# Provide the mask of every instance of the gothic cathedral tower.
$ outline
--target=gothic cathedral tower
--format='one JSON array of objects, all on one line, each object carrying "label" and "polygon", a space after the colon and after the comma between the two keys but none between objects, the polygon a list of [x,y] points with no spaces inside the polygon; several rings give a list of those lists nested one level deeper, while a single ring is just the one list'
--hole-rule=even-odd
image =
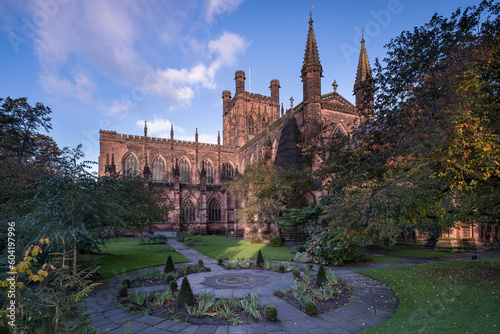
[{"label": "gothic cathedral tower", "polygon": [[321,79],[323,72],[319,57],[313,26],[312,15],[309,21],[309,28],[305,52],[303,64],[301,71],[301,76],[303,84],[303,100],[305,115],[313,129],[321,123]]}]

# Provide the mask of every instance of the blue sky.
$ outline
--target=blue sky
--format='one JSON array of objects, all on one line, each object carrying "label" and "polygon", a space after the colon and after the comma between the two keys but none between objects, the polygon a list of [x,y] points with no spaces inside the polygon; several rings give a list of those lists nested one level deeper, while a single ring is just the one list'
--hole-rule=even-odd
[{"label": "blue sky", "polygon": [[435,11],[447,18],[457,7],[478,4],[480,0],[417,0],[365,0],[345,1],[323,0],[182,0],[146,1],[124,0],[22,0],[7,0],[0,3],[0,64],[1,68],[0,97],[27,97],[30,103],[40,102],[51,107],[53,130],[49,133],[61,147],[83,144],[87,159],[96,161],[99,154],[99,129],[114,130],[120,133],[141,135],[146,119],[150,136],[169,137],[170,124],[174,124],[175,139],[194,140],[195,127],[200,133],[200,141],[215,143],[218,129],[222,132],[222,90],[230,90],[234,96],[234,72],[239,69],[246,72],[246,89],[259,94],[269,95],[269,84],[272,79],[281,80],[280,101],[288,108],[293,95],[296,104],[303,99],[300,73],[305,47],[311,5],[320,58],[323,67],[322,92],[332,91],[331,83],[336,79],[339,93],[353,103],[352,90],[355,76],[362,28],[364,32],[370,64],[386,55],[383,46],[403,31],[428,22]]}]

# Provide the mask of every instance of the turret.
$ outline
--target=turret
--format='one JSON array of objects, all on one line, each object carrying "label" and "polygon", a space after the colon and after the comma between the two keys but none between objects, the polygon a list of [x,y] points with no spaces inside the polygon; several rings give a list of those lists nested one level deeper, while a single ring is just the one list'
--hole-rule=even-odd
[{"label": "turret", "polygon": [[279,118],[279,94],[280,84],[279,80],[275,79],[272,79],[270,83],[271,98],[272,108],[271,106],[272,109],[270,117],[273,121]]},{"label": "turret", "polygon": [[245,88],[245,72],[241,70],[237,70],[235,74],[235,78],[236,88],[235,95],[241,94],[244,92]]},{"label": "turret", "polygon": [[223,103],[223,114],[225,114],[228,110],[228,105],[231,99],[231,92],[228,90],[224,90],[222,95]]}]

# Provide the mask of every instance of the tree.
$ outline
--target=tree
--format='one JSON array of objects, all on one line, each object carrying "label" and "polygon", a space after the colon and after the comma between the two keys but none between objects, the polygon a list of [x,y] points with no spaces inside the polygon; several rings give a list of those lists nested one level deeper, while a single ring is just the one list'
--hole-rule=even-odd
[{"label": "tree", "polygon": [[[75,149],[66,149],[63,157],[59,162],[57,171],[37,181],[33,186],[37,191],[36,195],[29,204],[33,207],[33,211],[22,218],[20,225],[31,239],[46,237],[56,240],[61,236],[73,245],[73,274],[77,272],[78,257],[80,253],[94,250],[107,239],[114,237],[118,229],[143,230],[152,217],[151,213],[160,212],[148,189],[144,187],[144,183],[138,183],[134,180],[118,179],[106,177],[98,177],[88,171],[88,162],[80,162],[84,155],[80,145]],[[53,247],[60,247],[58,243],[53,243]]]},{"label": "tree", "polygon": [[228,189],[234,193],[238,199],[243,201],[243,207],[237,211],[238,219],[242,222],[247,224],[255,222],[259,224],[266,222],[273,223],[275,234],[279,229],[277,220],[281,212],[284,208],[292,208],[306,206],[307,202],[305,198],[306,193],[312,190],[313,184],[312,175],[310,169],[300,170],[291,168],[287,169],[276,166],[272,164],[268,164],[263,161],[259,161],[258,165],[246,167],[244,174],[237,174],[233,180],[228,182]]},{"label": "tree", "polygon": [[327,147],[316,145],[324,161],[317,175],[322,178],[329,195],[323,198],[321,219],[329,223],[317,233],[328,233],[333,246],[350,239],[358,243],[385,238],[393,243],[399,233],[408,229],[452,226],[456,220],[465,221],[483,214],[498,220],[498,207],[500,195],[499,78],[499,4],[484,0],[479,6],[455,11],[449,19],[435,14],[427,24],[402,33],[387,45],[388,52],[383,65],[377,60],[374,78],[376,85],[374,114],[356,129],[350,137],[339,137]]},{"label": "tree", "polygon": [[[62,252],[51,254],[50,262],[40,265],[36,263],[44,251],[44,244],[49,245],[49,239],[40,239],[37,245],[31,245],[24,254],[23,260],[11,268],[12,277],[0,282],[0,286],[8,287],[15,283],[16,289],[16,302],[15,309],[17,321],[15,326],[16,332],[29,333],[83,333],[90,322],[89,316],[83,302],[87,295],[98,283],[89,283],[90,272],[80,271],[75,278],[67,264],[67,256],[64,245],[64,239],[62,243]],[[9,310],[2,310],[0,315],[6,315]]]},{"label": "tree", "polygon": [[24,201],[34,196],[34,189],[27,189],[26,185],[43,176],[53,171],[56,159],[60,156],[61,152],[54,141],[43,132],[48,132],[51,128],[50,108],[38,103],[33,106],[27,103],[27,98],[12,99],[8,97],[4,99],[0,98],[0,220],[7,221],[12,221],[17,219],[29,209],[22,205]]}]

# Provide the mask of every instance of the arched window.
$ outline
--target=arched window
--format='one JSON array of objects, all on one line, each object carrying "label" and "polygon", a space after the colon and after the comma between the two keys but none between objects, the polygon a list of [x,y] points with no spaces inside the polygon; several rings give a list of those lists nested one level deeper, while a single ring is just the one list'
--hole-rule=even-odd
[{"label": "arched window", "polygon": [[229,162],[225,163],[224,163],[222,167],[222,174],[224,179],[227,180],[232,180],[234,176],[234,169],[231,163]]},{"label": "arched window", "polygon": [[214,173],[213,166],[210,161],[206,160],[203,162],[206,175],[207,184],[213,184],[214,182]]},{"label": "arched window", "polygon": [[184,158],[183,157],[179,163],[179,182],[182,183],[190,183],[191,179],[190,178],[190,166],[188,161]]},{"label": "arched window", "polygon": [[221,212],[220,203],[218,199],[216,198],[212,198],[209,203],[208,206],[208,221],[211,222],[220,222],[221,220]]},{"label": "arched window", "polygon": [[164,160],[159,156],[158,156],[153,160],[152,167],[152,180],[155,181],[163,181],[166,179],[165,164]]},{"label": "arched window", "polygon": [[256,133],[256,129],[255,126],[256,126],[254,118],[251,116],[249,116],[248,121],[249,135],[254,135]]},{"label": "arched window", "polygon": [[137,160],[133,154],[128,154],[125,159],[124,162],[124,172],[125,176],[129,176],[133,177],[138,176],[138,162]]},{"label": "arched window", "polygon": [[196,218],[196,209],[194,204],[191,199],[192,198],[188,198],[184,200],[182,204],[181,219],[182,222],[194,222]]}]

